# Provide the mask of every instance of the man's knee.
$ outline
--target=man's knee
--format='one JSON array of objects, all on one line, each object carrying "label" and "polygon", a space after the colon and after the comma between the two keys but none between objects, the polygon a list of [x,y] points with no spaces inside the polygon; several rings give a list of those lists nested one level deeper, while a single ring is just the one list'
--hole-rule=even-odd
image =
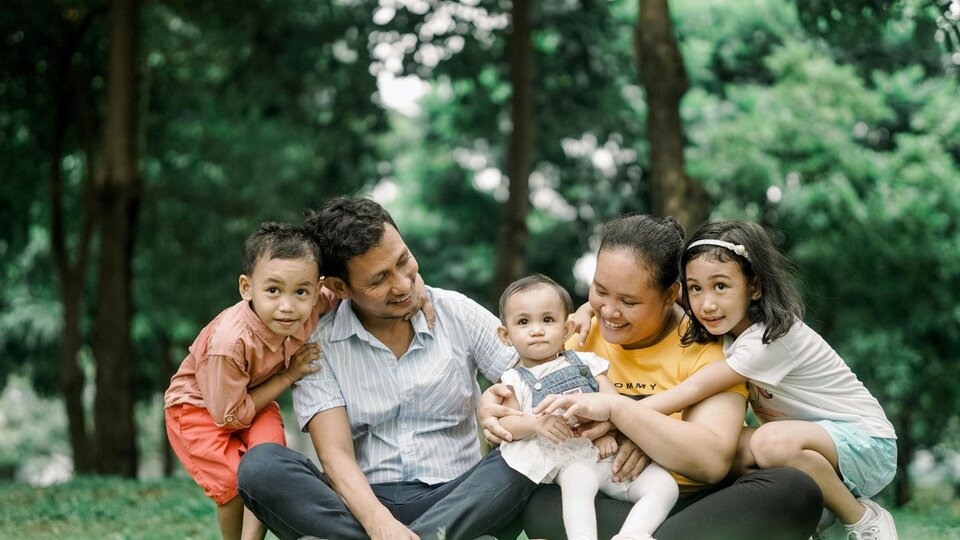
[{"label": "man's knee", "polygon": [[260,444],[249,449],[241,459],[237,472],[238,482],[241,492],[253,486],[263,485],[263,480],[267,481],[274,476],[268,471],[278,463],[278,455],[286,449],[284,446],[273,442]]}]

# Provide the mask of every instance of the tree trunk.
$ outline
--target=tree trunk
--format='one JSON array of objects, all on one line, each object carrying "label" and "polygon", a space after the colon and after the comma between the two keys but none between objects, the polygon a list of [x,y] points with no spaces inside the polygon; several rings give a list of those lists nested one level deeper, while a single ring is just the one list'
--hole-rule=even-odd
[{"label": "tree trunk", "polygon": [[111,3],[110,52],[107,82],[106,120],[104,134],[103,174],[98,189],[102,228],[97,293],[97,317],[94,350],[97,366],[96,396],[94,412],[98,469],[101,473],[135,477],[137,473],[137,459],[132,388],[133,362],[130,337],[131,309],[131,262],[140,191],[140,181],[137,163],[138,83],[137,71],[139,12],[139,0],[115,0]]},{"label": "tree trunk", "polygon": [[680,103],[688,88],[688,79],[673,29],[667,0],[641,0],[635,35],[635,50],[640,77],[646,93],[648,109],[646,134],[650,150],[651,169],[650,192],[652,213],[661,216],[674,215],[690,232],[707,218],[709,202],[706,193],[696,180],[686,175],[683,152],[683,133],[680,115]]},{"label": "tree trunk", "polygon": [[910,432],[910,427],[912,423],[911,412],[914,408],[905,406],[901,411],[899,421],[900,428],[897,432],[897,473],[895,479],[895,506],[902,507],[912,500],[912,488],[910,480],[908,467],[914,456],[914,449],[913,438]]},{"label": "tree trunk", "polygon": [[534,76],[533,53],[531,38],[531,0],[514,0],[512,8],[512,29],[508,39],[511,85],[512,89],[511,104],[512,130],[507,154],[506,173],[509,180],[509,196],[503,207],[503,213],[498,234],[493,296],[495,304],[501,291],[510,283],[526,273],[526,254],[528,238],[526,219],[529,208],[529,177],[532,165],[535,140],[533,95],[534,91]]},{"label": "tree trunk", "polygon": [[83,193],[85,203],[76,251],[73,260],[68,252],[62,163],[69,120],[69,106],[72,101],[83,104],[72,59],[94,18],[102,14],[103,9],[93,9],[75,27],[64,32],[65,37],[51,79],[51,89],[54,96],[52,141],[50,155],[51,246],[61,295],[63,325],[59,357],[59,383],[68,421],[68,428],[75,473],[91,473],[95,467],[82,395],[86,381],[76,359],[82,343],[80,322],[83,309],[82,292],[85,279],[96,212],[91,206],[91,191],[93,184],[93,152],[89,129],[81,130],[87,159],[86,176]]}]

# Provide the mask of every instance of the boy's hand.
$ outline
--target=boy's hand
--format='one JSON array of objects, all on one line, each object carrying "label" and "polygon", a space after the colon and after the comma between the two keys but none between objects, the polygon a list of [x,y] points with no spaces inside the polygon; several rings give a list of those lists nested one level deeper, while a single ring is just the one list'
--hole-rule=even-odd
[{"label": "boy's hand", "polygon": [[572,430],[563,418],[555,415],[545,415],[538,419],[535,426],[535,433],[555,443],[559,443],[573,436]]},{"label": "boy's hand", "polygon": [[436,313],[433,306],[429,301],[423,280],[419,272],[416,277],[416,281],[414,286],[417,292],[420,302],[418,309],[411,312],[404,316],[405,321],[413,318],[418,312],[422,311],[425,317],[428,328],[433,329],[436,319]]},{"label": "boy's hand", "polygon": [[616,439],[613,435],[608,434],[600,437],[594,440],[593,445],[599,450],[599,460],[613,455],[616,453],[618,446]]},{"label": "boy's hand", "polygon": [[589,303],[585,303],[577,309],[568,319],[574,323],[573,332],[578,334],[578,343],[580,347],[584,346],[587,337],[589,333],[594,312]]},{"label": "boy's hand", "polygon": [[319,344],[312,342],[308,342],[299,348],[292,356],[287,370],[283,372],[286,377],[295,383],[308,374],[314,373],[320,370],[320,365],[313,365],[312,362],[319,359],[320,355],[320,348]]}]

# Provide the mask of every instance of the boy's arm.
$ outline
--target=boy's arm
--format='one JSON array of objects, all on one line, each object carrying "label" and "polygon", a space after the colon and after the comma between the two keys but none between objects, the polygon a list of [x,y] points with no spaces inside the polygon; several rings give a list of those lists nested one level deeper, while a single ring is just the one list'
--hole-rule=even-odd
[{"label": "boy's arm", "polygon": [[665,391],[645,398],[639,402],[661,413],[669,415],[683,410],[711,396],[736,385],[746,382],[748,378],[743,376],[731,369],[726,360],[714,362],[702,368],[676,386]]},{"label": "boy's arm", "polygon": [[396,519],[374,494],[367,479],[356,461],[349,423],[345,408],[341,406],[319,412],[308,422],[308,430],[323,469],[325,477],[331,486],[342,499],[349,510],[360,523],[371,539],[416,539],[414,533]]}]

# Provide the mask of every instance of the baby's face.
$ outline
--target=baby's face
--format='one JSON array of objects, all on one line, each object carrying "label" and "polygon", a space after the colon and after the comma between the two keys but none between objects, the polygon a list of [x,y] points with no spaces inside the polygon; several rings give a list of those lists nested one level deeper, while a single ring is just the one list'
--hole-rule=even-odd
[{"label": "baby's face", "polygon": [[264,257],[257,261],[251,276],[241,276],[240,281],[241,296],[252,303],[254,311],[270,330],[279,335],[288,336],[298,332],[307,321],[311,313],[319,292],[319,270],[315,260],[311,258],[287,259],[269,259]]},{"label": "baby's face", "polygon": [[507,299],[504,306],[506,335],[511,343],[516,349],[521,358],[532,363],[542,363],[556,358],[563,350],[567,336],[566,311],[559,295],[551,286],[539,286],[515,294]]}]

